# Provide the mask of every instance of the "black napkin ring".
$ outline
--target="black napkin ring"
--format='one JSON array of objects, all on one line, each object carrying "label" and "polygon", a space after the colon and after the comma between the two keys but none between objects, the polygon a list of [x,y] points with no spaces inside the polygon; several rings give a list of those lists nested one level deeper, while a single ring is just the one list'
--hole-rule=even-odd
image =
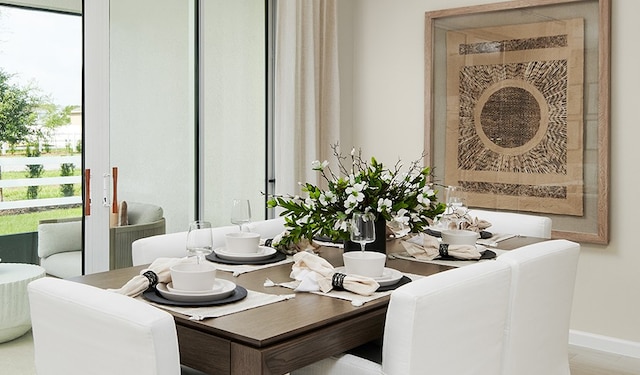
[{"label": "black napkin ring", "polygon": [[154,271],[150,270],[148,270],[141,275],[145,276],[148,279],[149,283],[149,288],[153,288],[158,284],[158,280],[159,280],[157,275]]},{"label": "black napkin ring", "polygon": [[449,256],[448,251],[449,244],[444,243],[439,245],[439,252],[440,256],[445,257]]},{"label": "black napkin ring", "polygon": [[336,272],[336,273],[333,274],[332,279],[332,285],[334,288],[343,289],[343,283],[346,276],[346,274]]},{"label": "black napkin ring", "polygon": [[272,245],[273,239],[266,239],[264,245],[264,246],[269,247],[273,246]]}]

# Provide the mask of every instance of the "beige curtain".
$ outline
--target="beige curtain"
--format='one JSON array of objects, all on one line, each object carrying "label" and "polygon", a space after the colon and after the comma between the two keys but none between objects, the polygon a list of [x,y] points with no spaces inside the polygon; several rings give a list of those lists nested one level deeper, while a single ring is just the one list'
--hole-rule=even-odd
[{"label": "beige curtain", "polygon": [[315,160],[329,160],[333,163],[331,145],[339,140],[339,87],[336,0],[278,0],[276,12],[274,106],[275,160],[276,194],[300,194],[299,182],[318,183],[318,173],[311,170],[311,162]]}]

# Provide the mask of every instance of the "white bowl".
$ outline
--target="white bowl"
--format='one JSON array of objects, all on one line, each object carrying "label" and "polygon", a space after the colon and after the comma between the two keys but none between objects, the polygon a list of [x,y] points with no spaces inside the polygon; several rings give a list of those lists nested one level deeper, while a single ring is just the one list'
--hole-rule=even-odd
[{"label": "white bowl", "polygon": [[172,287],[176,290],[181,290],[187,292],[203,292],[210,291],[214,288],[216,277],[216,266],[209,262],[199,263],[180,263],[170,267],[171,278]]},{"label": "white bowl", "polygon": [[244,232],[233,232],[225,234],[226,249],[228,252],[245,254],[252,253],[257,253],[260,248],[259,246],[260,236],[258,233]]},{"label": "white bowl", "polygon": [[378,252],[368,251],[351,251],[343,253],[343,258],[346,274],[353,274],[375,278],[383,275],[386,258],[386,254]]},{"label": "white bowl", "polygon": [[473,231],[465,230],[445,230],[441,232],[442,242],[447,244],[454,245],[474,245],[479,237],[478,233]]}]

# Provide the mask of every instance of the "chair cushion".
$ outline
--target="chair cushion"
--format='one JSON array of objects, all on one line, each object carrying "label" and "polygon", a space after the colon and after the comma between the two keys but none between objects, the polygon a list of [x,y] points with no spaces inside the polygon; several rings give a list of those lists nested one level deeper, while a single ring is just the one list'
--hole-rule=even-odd
[{"label": "chair cushion", "polygon": [[82,251],[71,251],[69,252],[63,252],[54,254],[40,260],[40,265],[46,270],[47,274],[61,278],[68,278],[82,275]]},{"label": "chair cushion", "polygon": [[40,258],[45,258],[55,253],[75,251],[81,251],[82,247],[82,221],[67,221],[69,222],[48,223],[38,224],[38,254]]},{"label": "chair cushion", "polygon": [[150,223],[160,220],[163,216],[163,210],[161,206],[145,203],[129,202],[127,203],[128,219],[128,224],[130,225]]}]

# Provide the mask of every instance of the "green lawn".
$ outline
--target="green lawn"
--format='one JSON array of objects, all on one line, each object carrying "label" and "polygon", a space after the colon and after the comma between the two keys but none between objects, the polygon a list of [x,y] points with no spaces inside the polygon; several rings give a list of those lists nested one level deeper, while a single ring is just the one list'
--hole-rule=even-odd
[{"label": "green lawn", "polygon": [[[82,216],[82,207],[73,208],[57,209],[30,213],[10,215],[0,215],[0,235],[37,231],[38,221],[45,219],[76,217]],[[7,202],[27,199],[27,187],[4,188],[2,192],[3,200]],[[62,197],[61,189],[61,185],[47,185],[39,187],[38,199]],[[27,171],[2,171],[1,178],[5,180],[26,178]],[[60,176],[60,170],[45,170],[42,177],[56,177]],[[74,196],[81,196],[81,184],[74,184]],[[79,176],[81,171],[77,167],[73,174],[75,176]]]},{"label": "green lawn", "polygon": [[12,215],[0,215],[0,235],[13,234],[18,233],[33,232],[37,231],[37,227],[40,220],[47,219],[61,218],[78,217],[82,217],[82,207],[78,207],[74,208],[56,209],[53,210],[29,213]]}]

